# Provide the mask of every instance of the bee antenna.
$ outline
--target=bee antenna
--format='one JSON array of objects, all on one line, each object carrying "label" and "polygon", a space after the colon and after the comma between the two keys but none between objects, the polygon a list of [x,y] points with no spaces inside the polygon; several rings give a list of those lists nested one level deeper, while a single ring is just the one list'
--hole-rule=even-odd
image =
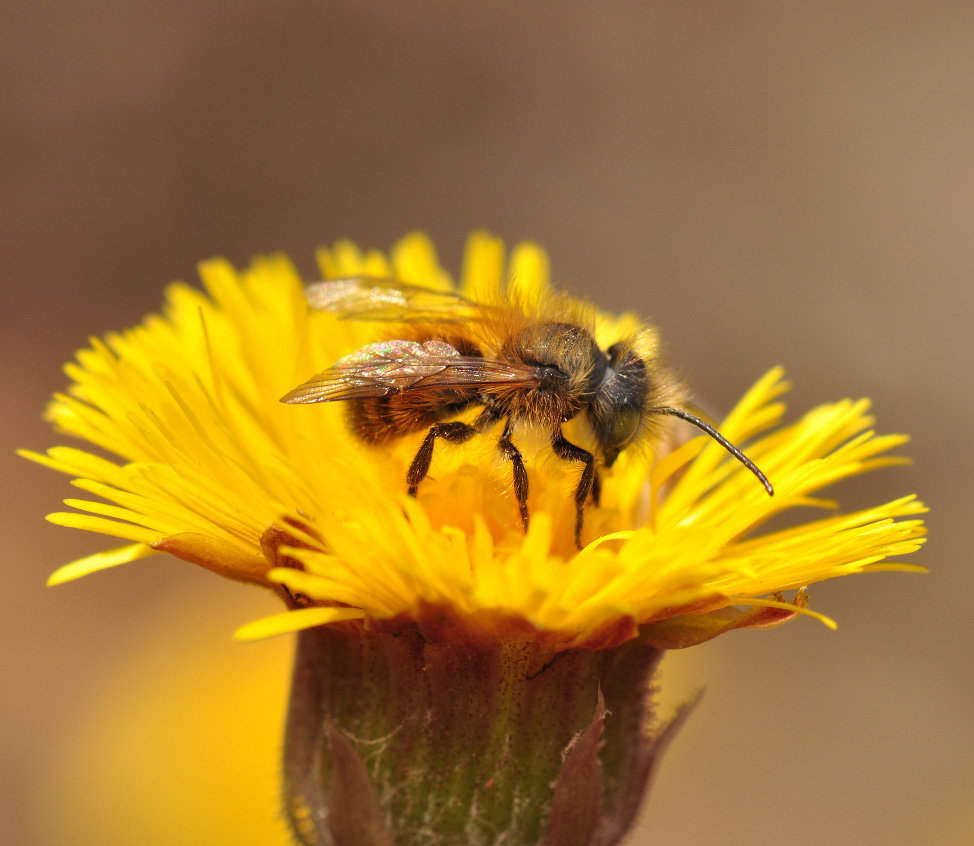
[{"label": "bee antenna", "polygon": [[700,418],[685,411],[670,407],[662,407],[654,410],[658,413],[675,416],[682,419],[703,431],[715,440],[757,477],[767,491],[769,495],[774,496],[774,491],[770,482],[764,474],[740,449],[733,444],[711,425]]}]

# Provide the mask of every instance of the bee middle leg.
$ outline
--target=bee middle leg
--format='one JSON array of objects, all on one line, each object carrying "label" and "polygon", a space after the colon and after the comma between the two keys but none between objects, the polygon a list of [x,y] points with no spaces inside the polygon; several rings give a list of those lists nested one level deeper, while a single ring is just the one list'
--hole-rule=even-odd
[{"label": "bee middle leg", "polygon": [[584,517],[584,507],[591,492],[601,487],[596,480],[595,460],[592,453],[568,441],[559,428],[552,439],[552,448],[555,454],[560,458],[567,461],[578,461],[584,463],[584,467],[574,495],[576,510],[575,537],[576,546],[581,549],[581,535]]},{"label": "bee middle leg", "polygon": [[596,469],[593,474],[591,489],[592,497],[594,503],[596,507],[600,505],[601,491],[601,477]]},{"label": "bee middle leg", "polygon": [[498,447],[503,457],[512,463],[513,487],[524,529],[526,532],[529,524],[529,513],[527,503],[529,487],[528,475],[520,452],[510,439],[511,428],[509,419],[498,442]]}]

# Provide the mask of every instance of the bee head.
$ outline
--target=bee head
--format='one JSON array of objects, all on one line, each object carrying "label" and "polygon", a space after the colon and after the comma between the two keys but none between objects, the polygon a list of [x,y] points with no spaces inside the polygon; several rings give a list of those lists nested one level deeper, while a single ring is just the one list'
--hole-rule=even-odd
[{"label": "bee head", "polygon": [[607,350],[608,364],[587,411],[587,415],[603,455],[605,466],[611,467],[621,451],[634,441],[643,421],[645,403],[649,388],[645,362],[627,344],[616,343]]}]

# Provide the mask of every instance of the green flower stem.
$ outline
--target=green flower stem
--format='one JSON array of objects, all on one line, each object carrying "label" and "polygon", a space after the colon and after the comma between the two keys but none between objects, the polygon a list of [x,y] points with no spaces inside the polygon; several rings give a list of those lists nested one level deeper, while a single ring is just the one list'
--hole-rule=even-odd
[{"label": "green flower stem", "polygon": [[676,724],[654,737],[648,736],[650,678],[663,652],[634,640],[611,649],[554,651],[550,644],[514,631],[492,634],[445,609],[425,608],[415,620],[366,625],[357,623],[306,630],[299,635],[285,750],[285,788],[288,814],[298,842],[312,846],[489,846],[608,846],[617,842],[629,827],[660,749]]}]

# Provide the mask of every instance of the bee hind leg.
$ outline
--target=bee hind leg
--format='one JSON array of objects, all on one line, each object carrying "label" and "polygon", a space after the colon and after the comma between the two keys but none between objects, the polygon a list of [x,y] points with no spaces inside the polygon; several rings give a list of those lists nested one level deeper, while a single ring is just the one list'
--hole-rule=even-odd
[{"label": "bee hind leg", "polygon": [[529,513],[527,503],[529,487],[528,475],[520,452],[510,439],[510,422],[509,420],[498,443],[498,447],[503,457],[512,463],[513,487],[524,529],[526,532],[529,524]]},{"label": "bee hind leg", "polygon": [[552,439],[552,448],[556,455],[563,460],[583,462],[584,466],[574,497],[576,508],[575,540],[577,548],[582,549],[581,538],[584,516],[584,507],[589,495],[597,485],[596,476],[595,460],[592,453],[568,441],[559,428]]},{"label": "bee hind leg", "polygon": [[459,421],[438,423],[431,426],[417,453],[413,459],[407,472],[408,495],[415,497],[419,483],[427,476],[431,463],[434,445],[438,436],[450,443],[459,445],[472,438],[479,430],[473,426]]},{"label": "bee hind leg", "polygon": [[501,417],[489,410],[484,410],[472,425],[458,421],[438,423],[431,426],[418,451],[413,459],[407,472],[408,494],[414,498],[417,494],[418,486],[429,473],[435,441],[439,437],[454,445],[461,445],[498,421]]}]

